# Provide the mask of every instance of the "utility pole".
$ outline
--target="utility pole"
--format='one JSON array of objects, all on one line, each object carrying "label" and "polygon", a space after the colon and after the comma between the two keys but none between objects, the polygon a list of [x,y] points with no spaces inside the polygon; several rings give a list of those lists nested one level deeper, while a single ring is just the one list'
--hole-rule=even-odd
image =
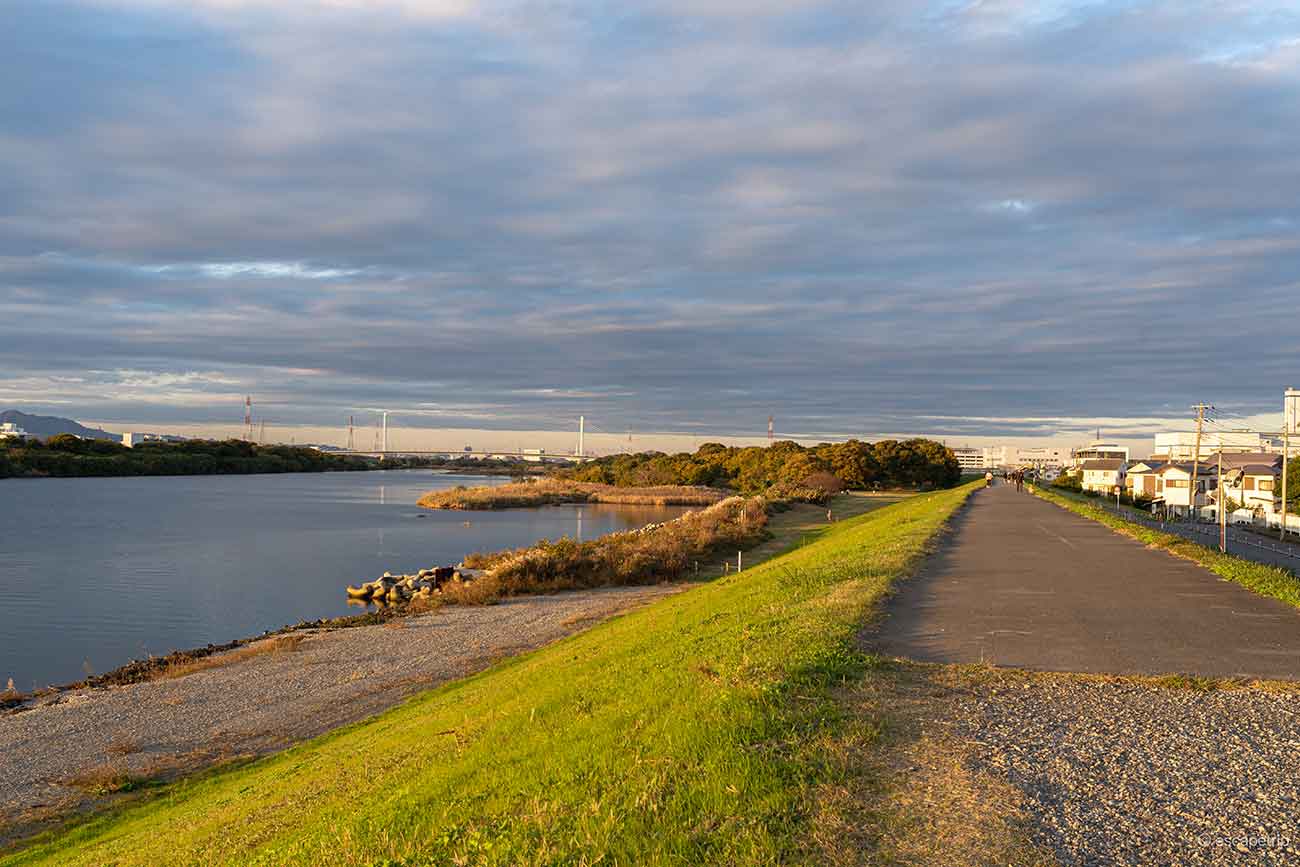
[{"label": "utility pole", "polygon": [[1220,547],[1221,553],[1226,553],[1226,502],[1223,479],[1222,446],[1221,440],[1218,458],[1218,498],[1217,509],[1220,527]]},{"label": "utility pole", "polygon": [[1300,397],[1300,393],[1289,387],[1284,396],[1283,436],[1282,489],[1282,503],[1279,539],[1285,542],[1288,512],[1288,506],[1287,502],[1288,492],[1287,478],[1289,467],[1289,438],[1294,422],[1291,401],[1296,397]]},{"label": "utility pole", "polygon": [[1202,435],[1202,428],[1206,411],[1214,408],[1204,403],[1191,407],[1197,411],[1197,422],[1193,458],[1193,464],[1191,478],[1189,482],[1189,516],[1195,518],[1195,505],[1198,482],[1199,462],[1199,453]]}]

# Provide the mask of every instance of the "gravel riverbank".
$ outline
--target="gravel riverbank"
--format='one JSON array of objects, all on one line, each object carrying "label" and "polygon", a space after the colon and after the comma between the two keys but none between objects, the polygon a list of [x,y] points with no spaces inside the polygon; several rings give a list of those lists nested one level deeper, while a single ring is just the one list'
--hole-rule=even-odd
[{"label": "gravel riverbank", "polygon": [[491,606],[450,606],[430,614],[398,618],[381,625],[291,633],[299,638],[263,653],[233,652],[229,661],[179,677],[113,687],[65,691],[38,699],[24,709],[0,716],[0,839],[22,833],[49,818],[94,802],[103,780],[124,775],[140,778],[168,777],[234,757],[265,754],[379,712],[416,691],[471,674],[504,657],[539,647],[626,609],[683,589],[682,585],[606,588],[544,596],[515,597]]}]

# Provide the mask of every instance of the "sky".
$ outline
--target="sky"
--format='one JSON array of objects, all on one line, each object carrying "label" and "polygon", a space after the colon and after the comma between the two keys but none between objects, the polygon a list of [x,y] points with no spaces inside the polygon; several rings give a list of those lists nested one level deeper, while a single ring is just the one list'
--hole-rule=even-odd
[{"label": "sky", "polygon": [[1120,440],[1188,426],[1193,402],[1215,403],[1223,424],[1278,425],[1283,390],[1300,382],[1300,12],[1293,2],[1091,0],[938,2],[441,0],[0,0],[0,406],[131,425],[237,427],[250,393],[256,416],[284,426],[370,425],[381,408],[405,428],[568,431],[583,413],[594,436],[671,431],[692,439],[763,433],[770,413],[780,436],[928,434],[951,442],[1079,440],[1098,429]]}]

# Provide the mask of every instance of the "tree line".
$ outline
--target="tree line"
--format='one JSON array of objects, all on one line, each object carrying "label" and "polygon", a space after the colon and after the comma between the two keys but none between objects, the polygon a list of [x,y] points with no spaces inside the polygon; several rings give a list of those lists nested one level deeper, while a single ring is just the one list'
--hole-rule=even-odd
[{"label": "tree line", "polygon": [[0,477],[53,476],[59,477],[234,474],[367,470],[377,466],[374,461],[362,457],[334,455],[311,448],[279,445],[261,445],[239,440],[189,440],[181,442],[145,442],[130,448],[109,440],[83,439],[65,433],[42,440],[0,440]]},{"label": "tree line", "polygon": [[952,451],[934,440],[916,438],[905,440],[882,440],[873,444],[856,440],[805,447],[792,441],[779,441],[770,446],[730,447],[717,443],[702,444],[694,454],[653,452],[606,456],[557,473],[563,478],[622,486],[701,485],[732,488],[746,494],[791,492],[810,489],[831,492],[844,489],[861,490],[884,488],[943,488],[960,482],[961,469]]}]

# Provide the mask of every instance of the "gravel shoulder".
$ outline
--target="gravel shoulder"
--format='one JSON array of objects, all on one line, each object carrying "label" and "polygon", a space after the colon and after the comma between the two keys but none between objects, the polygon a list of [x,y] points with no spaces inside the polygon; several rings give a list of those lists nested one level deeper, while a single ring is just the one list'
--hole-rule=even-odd
[{"label": "gravel shoulder", "polygon": [[545,645],[627,609],[685,589],[685,585],[609,588],[510,599],[492,606],[450,606],[429,614],[398,618],[382,625],[304,632],[291,649],[248,656],[179,677],[113,687],[67,691],[40,698],[22,710],[0,715],[0,841],[20,836],[61,815],[105,801],[87,781],[111,773],[146,779],[166,778],[236,758],[262,755],[380,712],[413,693],[482,670],[497,660]]},{"label": "gravel shoulder", "polygon": [[1007,669],[906,663],[885,666],[848,697],[848,706],[864,724],[884,733],[873,764],[864,768],[862,808],[884,832],[868,843],[866,861],[903,864],[1219,865],[1300,863],[1300,683],[1207,690],[1172,686],[1145,679],[1049,674]]}]

